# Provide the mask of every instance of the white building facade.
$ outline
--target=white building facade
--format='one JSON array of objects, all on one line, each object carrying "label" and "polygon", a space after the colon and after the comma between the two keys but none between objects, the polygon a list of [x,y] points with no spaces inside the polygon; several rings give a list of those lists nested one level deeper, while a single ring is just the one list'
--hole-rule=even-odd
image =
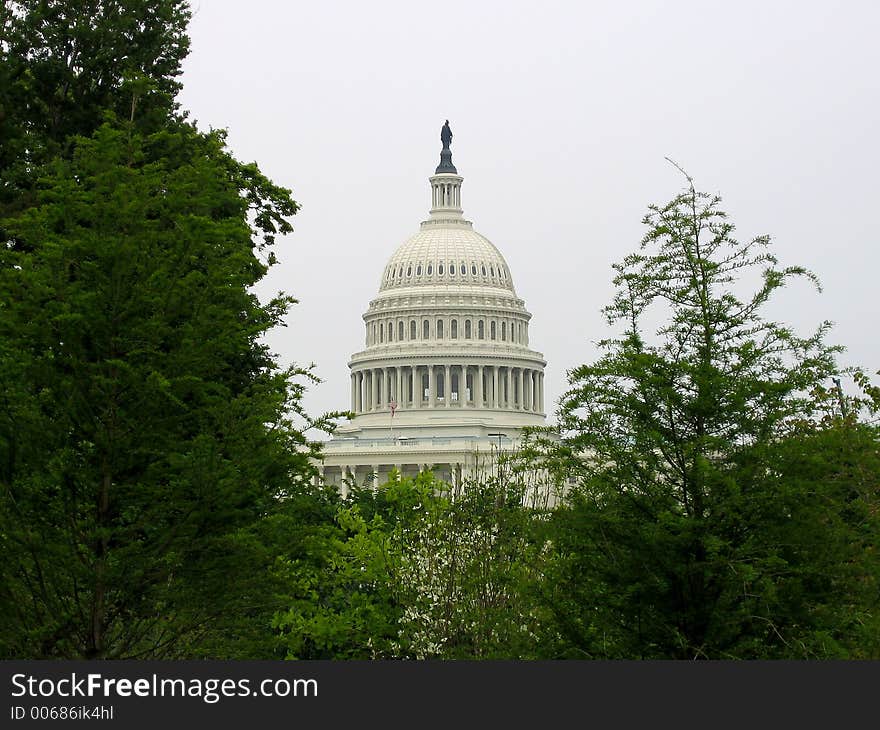
[{"label": "white building facade", "polygon": [[540,352],[530,349],[530,313],[517,295],[509,269],[500,251],[462,216],[462,179],[451,161],[449,122],[440,134],[443,144],[440,164],[430,178],[431,206],[428,219],[422,222],[419,231],[396,249],[382,272],[379,290],[363,316],[365,327],[364,349],[354,353],[348,363],[351,373],[350,409],[355,415],[324,446],[323,463],[318,467],[323,481],[343,488],[349,480],[366,485],[384,482],[393,468],[406,476],[431,467],[439,478],[455,485],[493,459],[494,451],[513,449],[525,426],[544,426],[544,360]]}]

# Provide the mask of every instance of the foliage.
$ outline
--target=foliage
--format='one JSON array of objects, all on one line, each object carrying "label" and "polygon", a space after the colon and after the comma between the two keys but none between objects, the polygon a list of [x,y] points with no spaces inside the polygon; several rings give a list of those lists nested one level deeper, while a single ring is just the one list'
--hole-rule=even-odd
[{"label": "foliage", "polygon": [[394,538],[395,533],[419,518],[419,510],[425,508],[440,509],[440,497],[435,496],[436,485],[429,471],[412,480],[390,481],[375,492],[355,486],[349,500],[340,504],[334,515],[334,523],[314,535],[311,549],[280,559],[278,568],[287,581],[289,607],[276,615],[275,626],[288,657],[303,659],[365,659],[386,655],[397,631],[396,626],[404,607],[396,578],[403,557],[400,544]]},{"label": "foliage", "polygon": [[89,136],[100,126],[107,111],[136,125],[142,133],[157,132],[177,108],[173,98],[181,86],[177,79],[189,47],[186,26],[192,12],[184,0],[56,0],[15,0],[0,7],[0,141],[0,178],[0,217],[5,206],[14,210],[30,204],[36,169],[56,156],[69,157],[75,136]]},{"label": "foliage", "polygon": [[[863,626],[876,625],[877,555],[877,437],[876,430],[853,423],[823,423],[816,389],[837,373],[834,348],[824,343],[828,322],[803,339],[789,328],[761,317],[764,305],[792,278],[816,279],[801,267],[779,268],[765,236],[740,244],[716,197],[696,192],[692,185],[665,206],[651,206],[641,250],[616,265],[616,295],[605,311],[610,325],[622,327],[621,335],[601,342],[605,354],[594,363],[574,369],[559,412],[566,439],[555,455],[580,482],[568,505],[554,516],[558,557],[543,591],[569,656],[674,658],[850,656],[864,653]],[[742,300],[736,293],[756,270],[760,276],[751,294]],[[663,322],[652,336],[645,332],[649,322]]]},{"label": "foliage", "polygon": [[248,209],[268,209],[280,217],[296,210],[286,190],[272,186],[251,166],[239,166],[224,148],[222,134],[201,134],[182,122],[142,138],[127,125],[104,124],[91,138],[79,138],[70,160],[58,158],[44,169],[33,206],[1,223],[11,237],[27,245],[0,248],[0,370],[5,406],[0,424],[0,482],[3,486],[2,527],[5,551],[2,598],[9,619],[3,629],[4,654],[18,656],[131,656],[164,654],[185,634],[199,631],[226,610],[230,564],[250,572],[238,531],[272,510],[277,497],[308,477],[310,445],[290,420],[299,407],[295,378],[309,377],[303,370],[279,371],[260,336],[279,323],[292,299],[281,294],[263,306],[249,288],[267,272],[252,243],[252,225],[274,234],[272,221],[248,222]]},{"label": "foliage", "polygon": [[539,617],[531,602],[530,584],[537,579],[542,550],[532,539],[534,515],[522,507],[520,494],[502,488],[491,478],[467,484],[453,500],[446,485],[435,481],[430,471],[413,478],[393,477],[376,491],[357,490],[337,514],[338,533],[327,537],[323,548],[315,551],[321,560],[286,563],[297,600],[277,617],[277,625],[290,656],[300,658],[526,658],[536,656]]}]

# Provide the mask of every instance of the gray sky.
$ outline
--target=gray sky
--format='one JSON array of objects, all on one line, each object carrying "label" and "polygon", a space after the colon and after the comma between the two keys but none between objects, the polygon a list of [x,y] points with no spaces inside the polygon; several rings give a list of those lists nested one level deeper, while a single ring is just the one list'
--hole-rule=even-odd
[{"label": "gray sky", "polygon": [[275,246],[280,260],[260,291],[283,289],[301,301],[269,341],[283,363],[315,363],[323,383],[311,388],[304,402],[311,413],[349,407],[348,357],[363,346],[362,314],[378,289],[385,262],[428,214],[428,178],[439,161],[439,130],[447,117],[454,132],[453,160],[465,180],[462,192],[465,215],[506,257],[518,293],[532,313],[531,342],[547,359],[547,406],[564,393],[567,369],[597,357],[595,342],[608,334],[600,309],[611,300],[611,264],[639,246],[647,204],[666,202],[680,190],[684,180],[663,158],[672,157],[692,175],[698,188],[720,194],[741,239],[768,233],[782,265],[801,264],[817,272],[825,289],[821,295],[802,282],[784,291],[770,312],[805,334],[825,318],[835,322],[830,341],[847,346],[842,362],[880,369],[877,218],[880,114],[880,3],[874,2],[453,2],[311,2],[193,0],[192,52],[184,67],[182,105],[202,127],[228,127],[230,147],[243,162],[255,161],[277,183],[291,188],[302,209],[292,220],[296,231]]}]

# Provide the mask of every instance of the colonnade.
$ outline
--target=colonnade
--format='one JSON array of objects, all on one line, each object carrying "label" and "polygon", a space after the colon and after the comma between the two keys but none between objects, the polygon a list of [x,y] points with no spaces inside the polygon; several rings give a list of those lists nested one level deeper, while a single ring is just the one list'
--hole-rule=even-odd
[{"label": "colonnade", "polygon": [[543,390],[543,371],[531,368],[499,365],[448,364],[444,365],[418,364],[420,365],[360,369],[351,374],[351,410],[357,414],[389,410],[392,402],[400,409],[468,407],[478,409],[504,409],[540,413],[544,413]]},{"label": "colonnade", "polygon": [[389,480],[392,467],[396,470],[399,477],[406,475],[412,476],[416,473],[430,469],[440,478],[446,481],[454,488],[461,487],[465,470],[464,463],[449,462],[436,464],[419,463],[415,464],[398,462],[379,465],[359,465],[354,462],[331,467],[319,466],[313,482],[316,486],[329,483],[339,486],[343,496],[348,496],[348,482],[361,486],[369,486],[376,490],[382,482]]}]

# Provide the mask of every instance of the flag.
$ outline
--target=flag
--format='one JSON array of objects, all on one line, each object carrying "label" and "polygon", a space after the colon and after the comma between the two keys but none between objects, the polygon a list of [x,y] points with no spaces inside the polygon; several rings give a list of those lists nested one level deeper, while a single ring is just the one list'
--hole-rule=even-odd
[{"label": "flag", "polygon": [[392,400],[389,405],[390,405],[390,409],[392,418],[398,406],[396,400]]}]

